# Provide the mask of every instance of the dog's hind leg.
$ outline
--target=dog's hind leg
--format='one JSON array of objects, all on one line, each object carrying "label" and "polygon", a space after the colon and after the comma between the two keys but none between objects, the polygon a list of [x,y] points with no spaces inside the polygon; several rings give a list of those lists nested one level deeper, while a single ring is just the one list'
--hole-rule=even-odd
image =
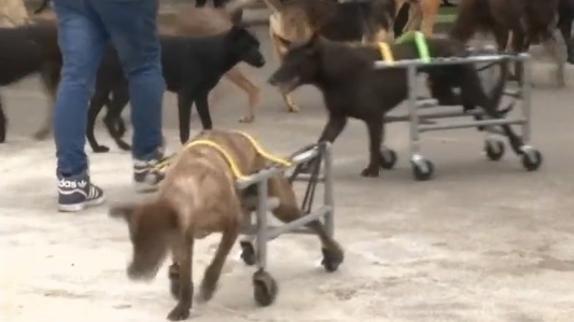
[{"label": "dog's hind leg", "polygon": [[47,114],[43,124],[38,131],[34,134],[34,138],[38,140],[43,140],[47,138],[51,131],[53,124],[53,118],[58,85],[60,77],[60,66],[57,64],[48,64],[42,68],[40,75],[45,90],[48,94],[50,101]]},{"label": "dog's hind leg", "polygon": [[183,92],[178,93],[178,102],[179,122],[180,142],[183,144],[187,142],[189,138],[190,134],[191,109],[193,102],[191,95]]},{"label": "dog's hind leg", "polygon": [[380,170],[383,160],[381,156],[381,147],[383,134],[383,130],[382,117],[375,115],[375,117],[371,117],[365,120],[368,130],[369,138],[369,147],[370,161],[367,167],[362,172],[362,176],[369,177],[378,177],[380,173]]},{"label": "dog's hind leg", "polygon": [[[215,255],[212,261],[205,271],[200,291],[200,299],[203,301],[207,301],[211,299],[215,290],[225,261],[231,249],[235,243],[239,234],[239,222],[235,223],[229,223],[228,225],[222,233],[221,240]],[[236,213],[240,213],[242,211],[238,208]]]},{"label": "dog's hind leg", "polygon": [[[285,177],[272,177],[269,181],[269,196],[279,198],[279,206],[272,211],[276,218],[286,223],[291,222],[300,218],[304,215],[297,203],[297,201],[291,185]],[[331,263],[338,266],[344,259],[344,252],[339,244],[327,231],[322,223],[318,220],[314,220],[307,224],[307,227],[317,235],[321,243],[324,256],[328,256]]]},{"label": "dog's hind leg", "polygon": [[254,121],[255,117],[254,111],[256,106],[260,103],[260,89],[255,85],[236,67],[227,72],[224,76],[241,89],[248,94],[249,100],[249,106],[248,113],[238,121],[245,123],[250,123]]},{"label": "dog's hind leg", "polygon": [[[493,99],[489,99],[482,89],[476,72],[467,71],[468,74],[464,78],[461,88],[461,97],[464,106],[480,106],[485,112],[488,117],[495,119],[503,119],[505,113],[498,110],[499,99],[496,99],[503,90],[503,84],[499,84],[493,92],[499,92],[492,95],[496,97]],[[507,137],[514,152],[519,155],[523,153],[521,149],[524,144],[522,138],[514,132],[510,125],[501,125],[503,132]],[[501,79],[506,77],[506,73],[502,72]]]},{"label": "dog's hind leg", "polygon": [[129,90],[127,84],[124,85],[119,89],[113,91],[111,100],[108,105],[108,112],[104,118],[104,122],[110,134],[119,148],[125,151],[127,151],[131,149],[130,145],[121,138],[125,132],[125,125],[121,117],[121,113],[129,101]]},{"label": "dog's hind leg", "polygon": [[198,113],[204,130],[205,129],[212,129],[212,126],[213,127],[209,109],[208,100],[208,92],[204,92],[196,96],[197,97],[195,102],[197,107]]},{"label": "dog's hind leg", "polygon": [[190,310],[192,306],[193,292],[193,284],[192,276],[193,272],[192,265],[194,240],[193,236],[180,236],[173,247],[174,264],[170,268],[170,277],[172,285],[172,291],[178,291],[174,295],[179,301],[176,307],[168,314],[168,319],[172,321],[178,321],[187,319],[189,316]]},{"label": "dog's hind leg", "polygon": [[109,150],[108,146],[99,145],[95,137],[94,130],[96,120],[97,116],[100,112],[103,107],[108,101],[107,92],[100,92],[96,91],[91,100],[90,105],[88,112],[88,119],[87,130],[86,135],[91,148],[94,152],[99,153],[108,152]]}]

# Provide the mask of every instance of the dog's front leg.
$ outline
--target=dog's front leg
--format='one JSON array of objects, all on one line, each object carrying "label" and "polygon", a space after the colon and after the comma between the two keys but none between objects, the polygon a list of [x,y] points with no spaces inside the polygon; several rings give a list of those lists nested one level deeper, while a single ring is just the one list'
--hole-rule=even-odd
[{"label": "dog's front leg", "polygon": [[88,121],[86,135],[89,143],[91,147],[94,152],[99,153],[108,152],[109,150],[108,146],[99,145],[95,137],[94,128],[97,116],[107,101],[107,93],[100,92],[96,91],[91,100],[88,112]]},{"label": "dog's front leg", "polygon": [[382,132],[383,130],[382,117],[375,116],[370,118],[366,121],[369,135],[369,145],[370,161],[368,166],[362,172],[362,176],[369,177],[378,177],[380,173],[380,169],[382,161],[381,152],[380,152],[383,133]]},{"label": "dog's front leg", "polygon": [[[177,288],[178,293],[177,297],[179,301],[175,308],[168,314],[168,319],[172,321],[178,321],[188,319],[192,305],[193,292],[192,273],[193,245],[194,240],[192,236],[182,236],[180,240],[177,243],[176,249],[174,251],[175,257],[175,261],[177,264],[177,279],[178,277]],[[174,289],[173,283],[176,281],[172,281],[172,289]],[[170,267],[170,275],[172,273]]]},{"label": "dog's front leg", "polygon": [[333,143],[345,127],[348,119],[344,116],[334,115],[330,115],[328,122],[323,131],[319,139],[319,142],[323,142],[325,141]]},{"label": "dog's front leg", "polygon": [[121,88],[117,89],[113,92],[113,98],[108,104],[108,111],[104,119],[104,122],[110,134],[120,149],[127,151],[131,149],[130,145],[123,140],[122,137],[125,133],[126,129],[123,121],[121,118],[121,114],[126,105],[129,103],[129,90],[127,84],[123,84]]},{"label": "dog's front leg", "polygon": [[[340,134],[344,128],[347,122],[347,117],[338,115],[335,116],[331,114],[329,118],[328,122],[323,131],[318,141],[321,142],[334,142]],[[309,173],[314,169],[316,165],[317,159],[313,159],[301,164],[301,171],[305,173]]]},{"label": "dog's front leg", "polygon": [[179,122],[180,140],[182,144],[186,143],[188,141],[190,134],[190,127],[191,109],[193,101],[191,94],[184,91],[178,93],[178,102]]},{"label": "dog's front leg", "polygon": [[[229,253],[236,241],[239,233],[239,222],[232,222],[224,229],[219,246],[212,261],[205,271],[204,277],[201,285],[200,298],[203,301],[207,301],[211,299],[216,288],[216,286],[220,276],[222,268]],[[239,209],[233,209],[233,214],[238,213],[242,211]]]},{"label": "dog's front leg", "polygon": [[195,102],[196,102],[198,113],[204,130],[212,129],[212,127],[213,127],[209,109],[208,100],[208,92],[198,94]]}]

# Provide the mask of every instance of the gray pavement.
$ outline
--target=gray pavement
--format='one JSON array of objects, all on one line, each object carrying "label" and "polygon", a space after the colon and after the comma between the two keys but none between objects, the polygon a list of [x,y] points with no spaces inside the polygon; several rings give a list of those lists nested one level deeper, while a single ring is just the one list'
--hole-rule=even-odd
[{"label": "gray pavement", "polygon": [[[367,161],[367,137],[364,125],[352,120],[335,145],[336,235],[346,251],[346,260],[337,273],[329,274],[320,269],[320,244],[311,236],[285,236],[274,241],[269,250],[270,270],[281,288],[275,305],[267,308],[257,308],[252,297],[251,277],[253,270],[241,263],[237,246],[226,264],[217,294],[210,303],[194,306],[192,320],[199,321],[572,321],[574,314],[574,226],[572,218],[574,203],[573,145],[574,95],[571,89],[537,88],[534,93],[534,145],[544,153],[545,163],[539,172],[527,173],[514,155],[508,153],[501,162],[488,162],[482,153],[483,135],[471,130],[440,132],[424,136],[424,153],[437,167],[436,179],[422,183],[413,181],[407,157],[407,124],[392,124],[387,132],[387,145],[399,152],[400,162],[395,170],[384,172],[380,178],[368,179],[358,176]],[[55,153],[52,141],[38,142],[30,138],[43,119],[47,101],[33,78],[3,91],[3,100],[10,120],[8,142],[0,146],[0,321],[15,322],[162,321],[175,303],[168,294],[165,266],[150,284],[131,283],[124,271],[131,251],[125,224],[106,217],[107,206],[76,214],[56,213]],[[265,97],[253,125],[238,124],[247,102],[243,94],[225,82],[215,91],[212,109],[214,121],[219,127],[244,129],[260,138],[269,149],[286,154],[317,139],[326,119],[320,96],[313,88],[303,88],[295,94],[303,110],[297,114],[287,113],[277,93],[264,82],[276,66],[267,42],[263,44],[270,62],[262,71],[243,67],[262,88]],[[132,191],[130,155],[115,148],[101,126],[96,135],[113,148],[109,154],[90,154],[92,178],[106,190],[109,203],[141,198]],[[219,239],[213,236],[196,243],[194,280],[198,283]],[[166,134],[171,151],[178,149],[175,98],[169,93],[165,98]],[[199,120],[194,116],[192,129],[199,130]],[[549,68],[540,66],[540,74]]]}]

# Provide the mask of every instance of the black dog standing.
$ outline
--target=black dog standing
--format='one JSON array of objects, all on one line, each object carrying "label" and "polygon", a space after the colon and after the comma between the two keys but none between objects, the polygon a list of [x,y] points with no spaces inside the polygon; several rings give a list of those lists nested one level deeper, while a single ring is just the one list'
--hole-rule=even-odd
[{"label": "black dog standing", "polygon": [[[321,39],[316,37],[308,43],[293,49],[287,54],[283,63],[270,79],[270,83],[287,93],[304,84],[311,84],[319,88],[323,95],[329,118],[319,140],[333,142],[343,130],[349,117],[359,119],[366,123],[369,135],[370,162],[362,172],[363,176],[375,177],[379,175],[380,169],[385,167],[385,160],[380,150],[383,139],[385,114],[407,98],[407,77],[405,69],[399,68],[380,70],[374,69],[374,62],[381,59],[380,49],[375,46],[354,47]],[[462,105],[466,109],[472,109],[477,106],[482,107],[491,118],[501,118],[505,113],[497,108],[503,92],[507,70],[506,63],[503,63],[502,76],[495,88],[491,98],[487,96],[482,88],[477,72],[472,65],[460,65],[444,67],[425,67],[419,71],[428,74],[431,94],[443,105]],[[428,39],[428,45],[431,57],[465,57],[467,53],[463,45],[455,41],[447,39]],[[395,59],[418,59],[418,50],[413,41],[391,46]],[[502,127],[516,153],[521,153],[522,140],[507,125]],[[453,93],[455,88],[460,89],[460,96]]]}]

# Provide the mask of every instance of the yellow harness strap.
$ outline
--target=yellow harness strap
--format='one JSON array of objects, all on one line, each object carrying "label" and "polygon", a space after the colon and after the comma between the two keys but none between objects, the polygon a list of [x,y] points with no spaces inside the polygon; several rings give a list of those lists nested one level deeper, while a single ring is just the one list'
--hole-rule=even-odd
[{"label": "yellow harness strap", "polygon": [[231,156],[222,146],[212,141],[208,140],[196,140],[186,144],[184,149],[188,149],[193,147],[202,145],[211,147],[220,152],[229,165],[233,174],[237,179],[241,179],[245,178],[234,159]]},{"label": "yellow harness strap", "polygon": [[276,163],[286,167],[290,167],[293,163],[283,158],[277,157],[268,152],[264,150],[256,140],[250,135],[244,132],[238,131],[236,133],[241,135],[245,137],[246,139],[250,141],[250,142],[258,154],[259,154],[268,160]]},{"label": "yellow harness strap", "polygon": [[385,62],[392,64],[396,61],[395,60],[391,49],[389,45],[385,42],[379,42],[378,44],[382,57],[383,58]]},{"label": "yellow harness strap", "polygon": [[[197,146],[208,146],[215,149],[222,155],[229,165],[234,176],[238,179],[242,179],[246,177],[241,171],[235,160],[233,158],[220,144],[210,140],[202,139],[193,141],[185,145],[183,149],[184,150]],[[266,159],[286,167],[290,167],[292,163],[285,159],[273,155],[264,150],[260,145],[253,137],[246,133],[237,131],[236,133],[241,135],[247,139],[252,145],[258,154],[262,156]],[[168,167],[172,158],[168,158],[158,164],[154,167],[159,171],[164,171],[164,169]]]}]

